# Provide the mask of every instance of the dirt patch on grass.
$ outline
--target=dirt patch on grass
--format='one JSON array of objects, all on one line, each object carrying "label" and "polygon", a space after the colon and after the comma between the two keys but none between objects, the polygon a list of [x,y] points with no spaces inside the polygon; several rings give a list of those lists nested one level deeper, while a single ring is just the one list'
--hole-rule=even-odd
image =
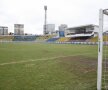
[{"label": "dirt patch on grass", "polygon": [[71,72],[87,73],[92,72],[96,72],[97,68],[97,60],[98,59],[84,56],[79,56],[81,55],[77,56],[72,56],[60,58],[60,65],[62,66],[67,70]]}]

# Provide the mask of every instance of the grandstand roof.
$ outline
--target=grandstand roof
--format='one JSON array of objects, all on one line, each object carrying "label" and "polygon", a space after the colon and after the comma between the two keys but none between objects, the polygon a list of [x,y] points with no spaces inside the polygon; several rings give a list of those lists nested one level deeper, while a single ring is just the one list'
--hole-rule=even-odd
[{"label": "grandstand roof", "polygon": [[108,34],[108,31],[106,31],[102,33],[107,34]]},{"label": "grandstand roof", "polygon": [[95,26],[96,27],[100,27],[98,25],[90,24],[86,25],[76,26],[75,27],[67,28],[68,30],[71,29],[77,29],[89,27]]}]

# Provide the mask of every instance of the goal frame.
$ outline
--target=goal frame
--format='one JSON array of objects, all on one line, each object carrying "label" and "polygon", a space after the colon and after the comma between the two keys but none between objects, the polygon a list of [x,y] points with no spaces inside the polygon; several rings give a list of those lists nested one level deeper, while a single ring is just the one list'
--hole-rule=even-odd
[{"label": "goal frame", "polygon": [[108,15],[108,9],[103,9],[105,10],[101,9],[99,11],[99,26],[98,39],[98,60],[97,73],[97,90],[101,90],[102,88],[102,67],[103,53],[103,27],[104,15]]}]

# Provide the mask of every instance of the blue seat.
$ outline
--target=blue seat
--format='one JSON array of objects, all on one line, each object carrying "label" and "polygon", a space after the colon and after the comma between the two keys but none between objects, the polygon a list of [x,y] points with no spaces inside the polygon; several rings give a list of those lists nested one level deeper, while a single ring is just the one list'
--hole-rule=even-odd
[{"label": "blue seat", "polygon": [[46,41],[48,42],[53,42],[59,39],[60,38],[51,38]]},{"label": "blue seat", "polygon": [[32,41],[36,40],[36,36],[34,35],[32,36],[14,36],[13,42],[14,41]]}]

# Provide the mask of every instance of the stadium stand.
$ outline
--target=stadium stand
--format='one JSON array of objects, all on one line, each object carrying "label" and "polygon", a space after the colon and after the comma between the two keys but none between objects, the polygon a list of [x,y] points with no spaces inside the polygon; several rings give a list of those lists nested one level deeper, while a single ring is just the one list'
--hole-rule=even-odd
[{"label": "stadium stand", "polygon": [[73,37],[71,38],[70,38],[69,42],[84,42],[90,37]]},{"label": "stadium stand", "polygon": [[68,37],[62,37],[57,40],[59,42],[67,42],[72,38]]},{"label": "stadium stand", "polygon": [[34,35],[35,36],[31,35],[33,36],[14,36],[13,41],[35,41],[36,40],[36,36]]},{"label": "stadium stand", "polygon": [[[94,42],[98,42],[98,36],[94,37],[92,37],[89,39],[85,41]],[[103,41],[106,41],[106,38],[108,38],[108,36],[103,35],[105,36],[103,36]]]},{"label": "stadium stand", "polygon": [[96,36],[97,37],[92,37],[86,40],[88,42],[97,42],[98,41],[98,37]]},{"label": "stadium stand", "polygon": [[12,41],[14,37],[12,36],[0,36],[0,41]]},{"label": "stadium stand", "polygon": [[36,42],[45,42],[47,39],[44,38],[46,37],[38,36],[37,35]]},{"label": "stadium stand", "polygon": [[[0,36],[0,41],[30,41],[43,42],[56,42],[54,41],[59,42],[98,42],[98,37],[97,36],[95,37],[91,36],[93,37],[75,37],[77,38],[73,37],[59,37],[61,38],[56,37],[49,35],[51,36],[40,36],[32,35],[18,36],[11,36],[7,35],[9,36]],[[104,34],[103,39],[103,41],[106,41],[106,38],[108,38],[108,34],[106,37]]]},{"label": "stadium stand", "polygon": [[54,42],[60,38],[51,38],[46,41],[48,42]]},{"label": "stadium stand", "polygon": [[103,37],[103,41],[108,41],[108,35],[106,36],[105,34]]},{"label": "stadium stand", "polygon": [[54,36],[48,35],[50,36],[46,35],[48,36],[37,36],[36,41],[37,42],[44,42],[53,37]]}]

